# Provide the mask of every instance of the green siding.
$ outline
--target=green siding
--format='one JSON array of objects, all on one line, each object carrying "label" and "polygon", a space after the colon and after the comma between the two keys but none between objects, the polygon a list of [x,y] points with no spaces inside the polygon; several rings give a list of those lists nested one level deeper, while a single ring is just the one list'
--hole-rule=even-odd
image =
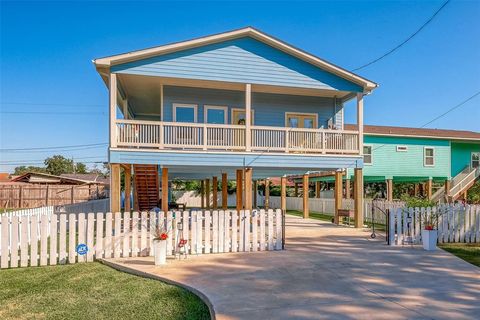
[{"label": "green siding", "polygon": [[451,145],[452,162],[451,171],[451,176],[455,176],[467,166],[471,164],[471,152],[480,152],[480,142],[474,143],[468,143],[452,142]]},{"label": "green siding", "polygon": [[[364,176],[382,176],[386,178],[400,179],[402,177],[416,177],[417,179],[423,177],[427,178],[444,177],[449,178],[451,173],[450,166],[450,148],[448,140],[417,138],[393,137],[369,136],[364,136],[364,144],[372,146],[373,164],[364,164]],[[435,166],[424,166],[424,147],[435,147]],[[395,148],[399,145],[404,145],[408,147],[408,151],[404,152],[397,152]],[[349,170],[349,175],[353,174],[353,170]]]}]

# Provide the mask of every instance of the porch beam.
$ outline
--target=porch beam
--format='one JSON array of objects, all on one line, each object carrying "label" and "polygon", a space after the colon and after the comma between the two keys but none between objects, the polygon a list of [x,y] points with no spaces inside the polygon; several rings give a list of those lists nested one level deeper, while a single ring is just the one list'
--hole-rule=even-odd
[{"label": "porch beam", "polygon": [[286,212],[286,193],[287,179],[284,175],[282,178],[281,176],[281,207],[282,211]]},{"label": "porch beam", "polygon": [[363,209],[364,211],[364,189],[363,172],[363,168],[355,168],[354,171],[354,210],[355,228],[362,228],[363,226],[364,214]]},{"label": "porch beam", "polygon": [[212,196],[213,204],[212,208],[214,209],[217,209],[218,207],[218,180],[216,176],[212,177]]},{"label": "porch beam", "polygon": [[120,212],[121,207],[120,190],[121,192],[120,179],[120,164],[117,164],[114,163],[110,164],[110,211],[115,213],[116,212]]},{"label": "porch beam", "polygon": [[227,190],[228,186],[228,180],[227,173],[222,173],[222,209],[226,210],[228,206],[228,194]]},{"label": "porch beam", "polygon": [[239,169],[236,172],[236,207],[237,211],[242,210],[243,208],[243,201],[242,197],[243,195],[243,170]]},{"label": "porch beam", "polygon": [[245,140],[246,151],[250,151],[251,149],[251,84],[246,84],[245,89],[245,119],[246,123]]},{"label": "porch beam", "polygon": [[244,181],[245,187],[245,208],[243,209],[251,211],[253,208],[252,199],[253,201],[252,192],[252,179],[253,169],[251,168],[246,168],[245,173],[245,178],[244,176],[245,182]]},{"label": "porch beam", "polygon": [[109,118],[110,128],[109,132],[110,138],[110,147],[116,147],[116,119],[117,113],[116,115],[117,103],[117,75],[114,73],[110,73],[109,78]]},{"label": "porch beam", "polygon": [[339,224],[339,215],[338,211],[342,208],[343,188],[342,183],[343,185],[343,173],[340,171],[336,171],[335,174],[335,187],[334,191],[335,201],[335,213],[334,222],[335,224]]},{"label": "porch beam", "polygon": [[304,174],[303,177],[303,217],[304,219],[308,219],[309,217],[309,176],[308,174]]},{"label": "porch beam", "polygon": [[168,168],[162,168],[161,189],[162,194],[161,209],[163,212],[167,212],[169,208],[168,207],[168,195],[169,191],[168,184]]}]

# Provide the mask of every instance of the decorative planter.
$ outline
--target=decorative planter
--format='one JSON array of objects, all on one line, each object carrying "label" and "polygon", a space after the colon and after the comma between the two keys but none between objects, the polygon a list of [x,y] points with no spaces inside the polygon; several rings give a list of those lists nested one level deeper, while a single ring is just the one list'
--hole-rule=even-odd
[{"label": "decorative planter", "polygon": [[437,230],[422,230],[422,241],[424,250],[431,251],[436,250],[437,240]]},{"label": "decorative planter", "polygon": [[167,248],[167,241],[165,240],[154,240],[153,243],[154,255],[154,259],[155,265],[162,265],[166,264]]}]

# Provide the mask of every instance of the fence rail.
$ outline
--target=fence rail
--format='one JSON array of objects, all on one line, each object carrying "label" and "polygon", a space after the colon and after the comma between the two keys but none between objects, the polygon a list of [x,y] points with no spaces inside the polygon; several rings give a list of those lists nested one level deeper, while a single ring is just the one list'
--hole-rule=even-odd
[{"label": "fence rail", "polygon": [[[101,258],[115,258],[153,255],[152,244],[154,227],[159,224],[165,226],[168,233],[167,246],[167,254],[172,255],[177,251],[181,239],[188,240],[185,249],[188,254],[205,254],[231,252],[243,252],[273,250],[283,250],[283,218],[281,210],[252,210],[254,211],[216,210],[212,211],[155,212],[111,213],[64,213],[47,215],[13,216],[2,215],[0,221],[0,268],[9,268],[83,262]],[[78,244],[85,244],[88,249],[86,255],[80,255],[75,251]]]},{"label": "fence rail", "polygon": [[419,208],[398,208],[390,213],[389,233],[391,245],[414,244],[418,244],[422,242],[421,231],[424,227],[425,217],[429,221],[433,221],[437,230],[438,238],[438,243],[480,243],[480,205],[440,205],[435,207]]},{"label": "fence rail", "polygon": [[116,120],[116,145],[120,147],[131,147],[188,149],[246,151],[250,148],[255,151],[267,151],[307,153],[359,154],[358,132],[354,131],[298,128],[263,126],[251,126],[249,138],[247,142],[246,125],[231,125],[196,123],[189,123],[135,120]]}]

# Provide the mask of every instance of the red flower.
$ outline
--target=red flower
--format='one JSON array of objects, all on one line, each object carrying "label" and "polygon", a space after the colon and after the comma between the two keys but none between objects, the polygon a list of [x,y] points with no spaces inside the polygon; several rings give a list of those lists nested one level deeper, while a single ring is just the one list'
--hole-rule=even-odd
[{"label": "red flower", "polygon": [[427,225],[426,227],[425,225],[425,230],[433,230],[433,226],[431,225]]},{"label": "red flower", "polygon": [[160,236],[160,240],[166,240],[168,238],[168,234],[166,233],[162,233]]}]

